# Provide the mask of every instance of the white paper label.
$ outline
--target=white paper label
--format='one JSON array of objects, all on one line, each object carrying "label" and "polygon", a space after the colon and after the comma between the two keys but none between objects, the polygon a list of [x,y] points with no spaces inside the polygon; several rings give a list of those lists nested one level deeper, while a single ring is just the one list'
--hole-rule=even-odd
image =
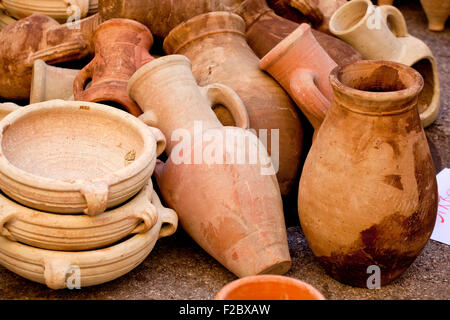
[{"label": "white paper label", "polygon": [[439,203],[437,217],[435,227],[433,232],[431,236],[431,239],[450,245],[450,169],[446,168],[437,175],[437,179],[439,196]]}]

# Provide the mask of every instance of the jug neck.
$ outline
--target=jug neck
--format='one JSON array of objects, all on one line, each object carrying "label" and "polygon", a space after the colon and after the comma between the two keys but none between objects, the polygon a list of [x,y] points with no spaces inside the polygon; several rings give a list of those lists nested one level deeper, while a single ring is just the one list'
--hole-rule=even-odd
[{"label": "jug neck", "polygon": [[271,8],[267,4],[266,0],[245,0],[241,5],[234,10],[235,13],[241,16],[244,20],[247,26],[247,30],[251,28],[257,21],[267,14],[271,14],[272,15],[277,16]]}]

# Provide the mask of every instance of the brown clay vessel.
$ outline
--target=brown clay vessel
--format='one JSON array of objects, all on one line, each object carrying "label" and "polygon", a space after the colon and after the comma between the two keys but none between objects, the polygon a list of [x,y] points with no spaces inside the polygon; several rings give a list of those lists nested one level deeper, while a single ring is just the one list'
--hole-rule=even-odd
[{"label": "brown clay vessel", "polygon": [[419,116],[417,107],[418,97],[424,83],[423,79],[417,71],[400,63],[370,60],[357,62],[334,70],[330,77],[334,93],[333,104],[318,133],[306,160],[300,183],[298,203],[301,224],[310,248],[329,274],[341,282],[355,286],[367,288],[368,280],[377,268],[381,277],[380,285],[385,285],[400,276],[414,261],[429,240],[435,224],[438,201],[436,174],[425,134]]},{"label": "brown clay vessel", "polygon": [[[127,91],[127,85],[130,78],[139,67],[153,59],[149,52],[150,48],[153,43],[153,38],[148,28],[138,22],[127,19],[111,19],[101,24],[95,32],[93,40],[95,47],[95,57],[86,67],[82,69],[75,79],[73,85],[73,89],[75,100],[94,102],[113,105],[126,110],[138,117],[142,112],[134,101],[129,98]],[[86,88],[89,82],[91,87]]]},{"label": "brown clay vessel", "polygon": [[450,0],[420,0],[421,3],[427,17],[429,24],[429,30],[436,31],[443,31],[445,28],[445,24],[450,14]]}]

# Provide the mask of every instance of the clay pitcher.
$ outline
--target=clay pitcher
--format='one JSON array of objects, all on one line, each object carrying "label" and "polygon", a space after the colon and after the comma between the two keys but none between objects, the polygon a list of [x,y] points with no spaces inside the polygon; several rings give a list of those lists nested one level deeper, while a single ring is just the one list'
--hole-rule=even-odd
[{"label": "clay pitcher", "polygon": [[[247,27],[246,34],[247,40],[249,45],[260,59],[263,57],[280,42],[300,26],[298,23],[286,19],[276,14],[273,10],[269,8],[265,0],[244,0],[241,5],[233,11],[240,15],[245,21]],[[361,59],[361,55],[349,45],[342,41],[334,37],[312,29],[313,34],[319,43],[336,63],[340,65],[344,65]]]},{"label": "clay pitcher", "polygon": [[401,275],[413,262],[427,243],[435,224],[438,201],[436,175],[429,148],[420,120],[417,107],[418,97],[423,85],[423,79],[417,71],[402,64],[383,61],[361,61],[334,70],[329,78],[335,94],[333,104],[322,125],[306,161],[300,183],[298,202],[301,225],[311,249],[329,274],[341,282],[365,288],[372,268],[379,267],[381,272],[381,285],[385,285]]},{"label": "clay pitcher", "polygon": [[[242,99],[247,109],[250,120],[250,127],[256,130],[261,138],[260,129],[267,130],[268,151],[273,157],[274,163],[278,162],[276,154],[279,153],[279,170],[277,175],[282,195],[286,195],[297,182],[303,139],[303,133],[301,123],[295,106],[281,87],[258,67],[259,60],[247,44],[245,37],[245,23],[238,15],[226,12],[215,12],[198,16],[178,26],[169,34],[164,43],[164,48],[167,54],[176,53],[186,55],[192,62],[194,75],[201,86],[216,83],[220,83],[231,87]],[[226,124],[233,124],[226,113],[218,112],[219,119]],[[279,150],[277,146],[277,133],[279,137]],[[272,129],[280,131],[272,132]]]},{"label": "clay pitcher", "polygon": [[35,61],[33,66],[30,99],[30,104],[52,100],[56,99],[67,100],[74,100],[73,93],[73,82],[80,70],[56,67],[47,65],[45,62],[39,59]]},{"label": "clay pitcher", "polygon": [[447,19],[450,14],[450,1],[448,0],[434,1],[436,0],[420,0],[421,3],[429,22],[429,30],[436,31],[443,31],[445,28],[445,24]]},{"label": "clay pitcher", "polygon": [[[138,68],[153,59],[148,52],[153,43],[153,38],[148,28],[138,22],[127,19],[111,19],[101,24],[94,34],[95,52],[95,57],[77,76],[73,84],[73,88],[75,100],[109,104],[125,110],[136,116],[142,113],[139,107],[133,100],[129,98],[127,90],[128,81]],[[86,88],[90,80],[90,87]]]},{"label": "clay pitcher", "polygon": [[337,65],[322,48],[316,40],[311,31],[311,27],[307,24],[303,24],[281,42],[264,57],[260,62],[260,68],[271,74],[282,86],[294,100],[316,130],[320,127],[330,106],[333,95],[331,87],[329,83],[329,76],[331,72]]},{"label": "clay pitcher", "polygon": [[[218,84],[212,84],[205,87],[199,87],[192,73],[189,59],[180,55],[172,55],[157,59],[145,65],[135,73],[129,83],[129,94],[141,107],[144,113],[140,118],[148,124],[156,124],[168,139],[167,150],[168,159],[164,166],[161,162],[155,171],[158,185],[167,204],[178,211],[181,226],[201,247],[237,276],[241,277],[263,273],[283,274],[291,267],[280,191],[273,171],[264,173],[260,170],[272,163],[263,145],[253,133],[245,129],[249,123],[248,116],[242,101],[233,90],[226,86]],[[224,127],[211,109],[217,102],[230,109],[238,127]],[[257,147],[259,155],[257,161],[234,161],[241,157],[246,160],[253,155]],[[237,140],[228,138],[233,135]],[[213,160],[207,157],[212,154]]]},{"label": "clay pitcher", "polygon": [[424,89],[419,97],[419,111],[424,127],[433,123],[438,115],[440,104],[440,88],[439,77],[435,59],[429,48],[423,41],[408,34],[406,23],[402,14],[397,8],[387,5],[377,7],[372,4],[370,0],[352,0],[337,10],[330,22],[330,28],[331,32],[353,46],[362,54],[364,59],[371,59],[392,61],[402,63],[415,69],[420,72],[425,81]]},{"label": "clay pitcher", "polygon": [[0,31],[0,67],[3,71],[0,75],[0,97],[13,100],[27,100],[30,95],[32,70],[34,61],[40,59],[49,64],[81,59],[94,51],[91,42],[93,33],[100,23],[100,17],[96,15],[79,21],[78,26],[71,23],[61,25],[56,21],[42,14],[34,14],[26,18],[11,24]]}]

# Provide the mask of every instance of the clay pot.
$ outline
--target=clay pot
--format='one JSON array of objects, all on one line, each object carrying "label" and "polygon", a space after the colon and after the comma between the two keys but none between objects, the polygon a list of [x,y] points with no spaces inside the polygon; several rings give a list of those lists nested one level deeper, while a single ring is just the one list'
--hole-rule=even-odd
[{"label": "clay pot", "polygon": [[72,24],[61,25],[56,21],[42,14],[33,14],[33,15],[9,25],[0,32],[0,69],[4,70],[0,75],[0,96],[7,99],[16,100],[28,100],[30,95],[32,69],[35,60],[40,59],[50,64],[72,60],[76,60],[86,56],[94,50],[91,44],[91,38],[100,21],[99,15],[95,15],[80,21],[80,29],[74,29]]},{"label": "clay pot", "polygon": [[8,15],[0,8],[0,30],[1,30],[6,27],[6,26],[15,22],[16,22],[16,19],[13,18]]},{"label": "clay pot", "polygon": [[103,249],[79,252],[66,252],[40,249],[25,245],[0,237],[0,264],[9,270],[29,280],[45,284],[52,289],[62,289],[75,284],[70,281],[72,275],[77,275],[76,269],[77,267],[81,287],[97,285],[116,279],[129,272],[142,262],[152,250],[158,238],[169,236],[175,232],[177,227],[177,217],[175,212],[162,206],[156,193],[152,193],[152,202],[157,211],[157,220],[153,227],[147,232],[138,234],[127,240]]},{"label": "clay pot", "polygon": [[80,70],[61,68],[47,65],[44,61],[39,59],[34,62],[32,77],[30,99],[30,104],[52,100],[56,99],[67,100],[74,100],[73,93],[73,82]]},{"label": "clay pot", "polygon": [[[165,164],[159,163],[155,171],[157,182],[166,203],[177,211],[182,227],[198,244],[233,273],[240,277],[262,273],[286,273],[290,267],[290,260],[280,192],[273,170],[264,170],[272,165],[264,146],[254,134],[244,128],[248,127],[248,117],[243,103],[233,90],[223,85],[215,84],[199,88],[192,72],[189,60],[180,54],[158,58],[139,69],[129,82],[129,95],[142,107],[144,114],[140,117],[149,124],[157,125],[169,139],[167,149],[168,159]],[[239,127],[224,127],[211,109],[217,102],[230,109]],[[252,156],[256,156],[253,162],[246,160]]]},{"label": "clay pot", "polygon": [[150,129],[140,121],[128,113],[98,104],[83,102],[70,102],[59,100],[53,100],[21,108],[6,117],[0,122],[0,154],[0,188],[9,196],[20,203],[38,210],[59,213],[85,213],[91,215],[97,215],[112,207],[122,203],[136,194],[147,182],[153,172],[157,156],[164,150],[165,140],[160,131],[154,128]]},{"label": "clay pot", "polygon": [[436,0],[422,0],[420,1],[428,19],[429,24],[428,26],[429,30],[436,31],[443,31],[445,28],[445,24],[447,19],[450,14],[450,1],[448,0],[434,1]]},{"label": "clay pot", "polygon": [[[249,45],[260,59],[263,57],[282,40],[299,27],[299,24],[276,15],[267,5],[266,0],[246,0],[234,11],[244,19],[247,26],[246,36]],[[350,46],[344,42],[334,37],[312,29],[313,34],[319,43],[336,63],[340,65],[344,65],[361,59],[361,55]]]},{"label": "clay pot", "polygon": [[271,275],[257,275],[236,280],[228,284],[219,291],[214,300],[325,300],[324,296],[316,289],[310,285],[302,281],[296,279],[283,276]]},{"label": "clay pot", "polygon": [[317,42],[311,31],[311,27],[307,24],[302,24],[292,33],[267,54],[260,62],[260,68],[267,71],[278,81],[294,100],[316,130],[318,129],[323,121],[330,106],[333,95],[331,87],[328,80],[331,72],[337,65]]},{"label": "clay pot", "polygon": [[22,206],[0,195],[0,204],[2,208],[0,215],[0,234],[12,241],[17,241],[38,248],[62,251],[83,251],[106,247],[130,235],[147,232],[155,225],[158,219],[158,214],[155,208],[151,203],[153,189],[151,179],[147,186],[128,202],[121,206],[108,211],[96,217],[91,217],[84,215],[67,215],[53,214],[35,210]]},{"label": "clay pot", "polygon": [[425,86],[419,97],[419,111],[424,128],[433,123],[438,115],[440,104],[440,82],[435,59],[431,51],[423,41],[408,34],[406,23],[400,11],[393,6],[381,6],[377,8],[373,6],[370,0],[353,0],[340,8],[334,15],[330,22],[330,29],[332,33],[349,43],[359,51],[365,59],[373,59],[399,62],[412,67],[421,73],[425,81]]},{"label": "clay pot", "polygon": [[298,202],[301,225],[311,249],[329,274],[341,282],[360,287],[366,287],[368,279],[373,272],[368,269],[371,265],[379,267],[381,272],[381,285],[385,285],[401,275],[418,256],[430,237],[435,224],[438,201],[436,175],[427,141],[417,110],[418,97],[423,85],[423,79],[417,71],[402,64],[383,61],[361,61],[334,70],[330,77],[334,92],[333,104],[319,131],[305,163],[300,183]]},{"label": "clay pot", "polygon": [[[142,113],[138,105],[128,96],[127,89],[128,81],[130,78],[139,67],[153,59],[148,52],[153,43],[153,38],[148,28],[136,21],[125,19],[111,19],[101,24],[96,31],[94,35],[93,41],[95,45],[95,57],[77,76],[73,84],[73,89],[75,100],[112,104],[128,111],[133,115],[138,116]],[[87,84],[91,80],[90,87],[86,88]]]},{"label": "clay pot", "polygon": [[[245,38],[245,23],[238,15],[226,12],[215,12],[198,16],[176,27],[169,35],[164,42],[164,49],[169,54],[176,53],[186,55],[192,62],[194,75],[201,86],[213,83],[220,83],[228,86],[234,90],[244,102],[250,118],[250,127],[256,130],[258,135],[261,129],[268,130],[267,140],[269,153],[275,155],[279,151],[279,169],[277,176],[282,194],[286,195],[297,182],[303,141],[303,131],[295,106],[284,91],[276,82],[258,68],[259,59],[255,55],[247,44]],[[228,114],[218,111],[218,118],[225,124],[233,124]],[[276,149],[276,143],[272,144],[272,129],[279,130],[279,149]],[[273,160],[276,166],[278,160],[274,156]]]}]

